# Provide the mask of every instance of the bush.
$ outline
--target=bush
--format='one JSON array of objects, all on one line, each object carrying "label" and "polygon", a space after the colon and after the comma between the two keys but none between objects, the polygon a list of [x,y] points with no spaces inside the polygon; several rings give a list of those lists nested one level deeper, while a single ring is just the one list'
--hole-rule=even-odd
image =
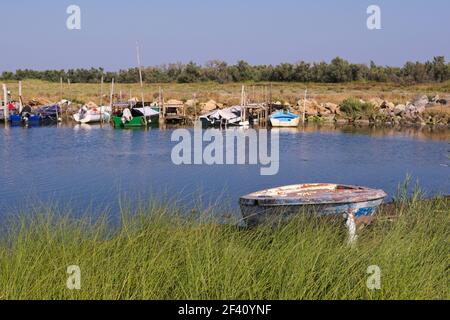
[{"label": "bush", "polygon": [[340,106],[340,110],[343,112],[348,116],[355,120],[363,117],[370,118],[373,116],[374,110],[374,106],[373,104],[368,102],[364,102],[354,98],[350,98],[343,101]]}]

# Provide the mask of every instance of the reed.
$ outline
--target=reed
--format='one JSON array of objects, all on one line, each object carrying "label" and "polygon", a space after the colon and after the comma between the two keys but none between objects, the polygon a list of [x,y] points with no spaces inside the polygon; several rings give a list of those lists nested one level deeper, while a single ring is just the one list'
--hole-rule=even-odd
[{"label": "reed", "polygon": [[[361,232],[357,244],[351,248],[346,243],[345,227],[301,216],[287,224],[250,229],[229,225],[220,225],[205,221],[198,223],[198,219],[179,218],[182,210],[156,205],[130,213],[123,209],[120,226],[111,227],[106,216],[93,221],[87,218],[75,219],[51,209],[25,215],[6,225],[0,241],[0,299],[449,299],[448,241],[450,228],[450,201],[446,198],[437,198],[430,201],[415,199],[407,201],[403,200],[382,209],[375,223]],[[67,285],[67,266],[76,265],[81,268],[81,290],[68,290]],[[378,291],[367,288],[368,266],[377,265],[381,271],[381,286]]]}]

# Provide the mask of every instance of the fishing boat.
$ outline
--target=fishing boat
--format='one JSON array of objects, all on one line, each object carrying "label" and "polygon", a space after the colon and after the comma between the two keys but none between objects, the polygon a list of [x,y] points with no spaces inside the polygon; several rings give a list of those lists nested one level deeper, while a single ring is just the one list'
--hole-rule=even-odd
[{"label": "fishing boat", "polygon": [[226,126],[230,125],[233,126],[237,126],[244,125],[242,118],[243,108],[239,106],[234,106],[227,108],[213,111],[199,117],[203,127],[211,127]]},{"label": "fishing boat", "polygon": [[358,225],[371,223],[378,207],[380,206],[387,195],[383,190],[372,189],[365,187],[334,184],[300,184],[269,189],[249,194],[240,198],[240,205],[243,217],[248,226],[254,226],[261,223],[287,219],[301,212],[318,216],[334,217],[345,216],[347,220],[347,224],[350,233],[353,237]]},{"label": "fishing boat", "polygon": [[61,108],[57,103],[56,105],[44,106],[40,108],[36,111],[36,113],[39,117],[41,122],[46,123],[52,123],[60,121],[61,119],[60,114],[61,116]]},{"label": "fishing boat", "polygon": [[146,107],[135,107],[130,109],[131,113],[131,117],[127,119],[123,116],[123,111],[117,113],[112,117],[112,121],[115,128],[129,128],[144,127],[148,126],[155,121],[155,118],[159,118],[159,112],[150,107],[144,106]]},{"label": "fishing boat", "polygon": [[89,105],[84,105],[78,112],[73,115],[75,122],[83,124],[103,122],[109,122],[111,115],[111,107],[107,106],[101,106],[101,107]]},{"label": "fishing boat", "polygon": [[300,121],[300,117],[297,115],[291,112],[287,111],[277,111],[270,116],[270,121],[272,126],[275,127],[296,127],[298,126]]},{"label": "fishing boat", "polygon": [[14,112],[15,113],[9,115],[9,122],[13,125],[24,125],[39,124],[41,120],[40,116],[35,114],[33,114],[31,107],[27,105],[27,106],[24,107],[20,113]]}]

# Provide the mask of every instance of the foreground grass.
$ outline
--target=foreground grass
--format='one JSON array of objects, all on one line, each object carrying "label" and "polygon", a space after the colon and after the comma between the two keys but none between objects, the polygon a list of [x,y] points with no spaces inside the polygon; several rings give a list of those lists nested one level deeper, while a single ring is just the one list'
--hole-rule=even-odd
[{"label": "foreground grass", "polygon": [[[251,230],[230,226],[205,223],[200,224],[176,218],[169,209],[153,208],[149,212],[139,211],[133,217],[125,214],[120,228],[112,231],[103,218],[93,224],[86,219],[74,220],[59,217],[53,212],[34,215],[10,226],[0,243],[0,299],[446,299],[450,298],[448,283],[450,201],[441,197],[433,201],[404,203],[383,209],[376,223],[361,232],[356,247],[347,246],[345,230],[342,226],[300,217],[291,223],[274,228],[266,226]],[[66,286],[68,276],[67,267],[71,265],[78,265],[81,269],[81,290],[70,291]],[[377,265],[381,270],[381,290],[369,290],[366,285],[367,267]]]}]

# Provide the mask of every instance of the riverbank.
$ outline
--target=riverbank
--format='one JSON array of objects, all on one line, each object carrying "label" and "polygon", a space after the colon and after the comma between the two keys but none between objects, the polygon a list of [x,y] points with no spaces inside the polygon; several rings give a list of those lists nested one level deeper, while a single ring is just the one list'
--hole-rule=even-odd
[{"label": "riverbank", "polygon": [[[270,102],[280,107],[287,107],[299,114],[305,114],[307,122],[324,123],[350,123],[365,124],[450,126],[450,81],[439,83],[405,85],[390,83],[357,82],[336,84],[310,83],[245,83],[247,103],[265,103]],[[192,122],[196,116],[220,108],[241,104],[241,84],[234,83],[220,84],[210,83],[174,84],[145,84],[143,93],[146,101],[158,104],[160,92],[168,105],[184,105],[186,115]],[[53,104],[65,99],[73,102],[63,114],[67,116],[77,112],[82,104],[107,105],[111,102],[108,85],[78,83],[70,84],[60,84],[36,80],[23,80],[23,103],[33,106]],[[126,84],[116,83],[114,89],[114,101],[140,100],[141,88],[136,84]],[[19,90],[17,82],[6,82],[7,87],[12,93],[12,100],[18,100],[17,94]],[[306,87],[308,91],[306,103],[303,99]]]},{"label": "riverbank", "polygon": [[[383,207],[375,223],[360,233],[358,244],[353,248],[347,247],[344,227],[300,217],[287,225],[272,229],[266,226],[250,230],[232,226],[190,222],[176,218],[177,210],[164,207],[156,207],[138,211],[131,216],[123,211],[121,227],[112,232],[106,220],[72,219],[52,210],[44,211],[9,225],[0,242],[0,299],[449,299],[447,243],[449,234],[450,202],[448,198],[437,198],[431,201],[420,202],[416,200],[402,201],[393,206]],[[66,270],[70,266],[79,266],[81,273],[81,290],[69,290],[66,285],[69,277]],[[381,273],[380,290],[370,290],[367,286],[369,266],[379,266]]]}]

